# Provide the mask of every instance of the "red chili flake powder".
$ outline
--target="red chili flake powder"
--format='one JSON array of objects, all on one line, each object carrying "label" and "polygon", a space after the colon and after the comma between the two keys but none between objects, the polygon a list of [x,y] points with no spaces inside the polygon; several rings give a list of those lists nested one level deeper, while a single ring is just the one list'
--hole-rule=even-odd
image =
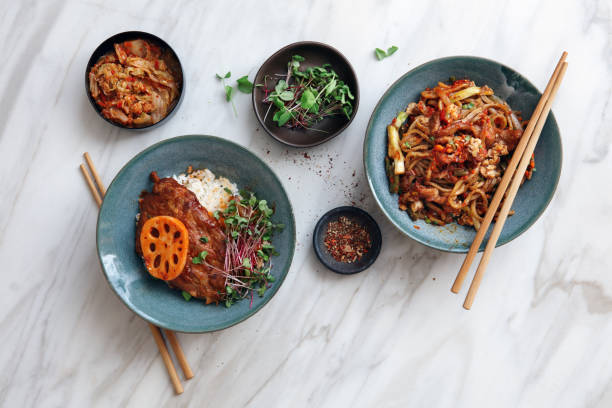
[{"label": "red chili flake powder", "polygon": [[340,216],[337,221],[329,222],[324,240],[327,250],[337,262],[353,263],[361,259],[368,251],[372,246],[370,235],[364,227],[344,216]]}]

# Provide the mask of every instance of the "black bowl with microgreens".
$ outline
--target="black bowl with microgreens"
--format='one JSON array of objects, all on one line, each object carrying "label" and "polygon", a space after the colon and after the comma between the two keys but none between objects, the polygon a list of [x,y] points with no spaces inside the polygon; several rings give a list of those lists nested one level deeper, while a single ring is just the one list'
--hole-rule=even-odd
[{"label": "black bowl with microgreens", "polygon": [[322,143],[336,136],[349,126],[356,114],[359,102],[359,91],[356,74],[347,59],[336,49],[326,44],[308,41],[291,44],[274,53],[260,68],[254,80],[253,105],[256,116],[266,132],[281,142],[294,147],[308,147]]},{"label": "black bowl with microgreens", "polygon": [[334,272],[342,274],[353,274],[363,271],[371,266],[378,257],[382,244],[382,235],[379,227],[375,220],[365,211],[359,208],[350,206],[345,206],[332,209],[322,216],[316,224],[313,235],[313,246],[316,255],[323,265]]}]

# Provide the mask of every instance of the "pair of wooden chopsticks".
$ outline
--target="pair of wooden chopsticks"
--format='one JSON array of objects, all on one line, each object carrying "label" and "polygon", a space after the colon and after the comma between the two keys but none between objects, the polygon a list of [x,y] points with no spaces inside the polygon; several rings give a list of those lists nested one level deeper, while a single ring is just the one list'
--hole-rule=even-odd
[{"label": "pair of wooden chopsticks", "polygon": [[[183,391],[183,387],[179,379],[175,368],[159,328],[151,323],[148,323],[165,365],[176,393],[180,395]],[[89,154],[85,151],[84,157],[93,178],[91,177],[84,164],[80,164],[80,168],[96,202],[100,208],[106,190],[93,163]],[[187,361],[183,351],[174,332],[169,330],[164,330],[165,336],[172,348],[178,362],[181,367],[186,380],[191,379],[194,375]]]},{"label": "pair of wooden chopsticks", "polygon": [[497,242],[533,153],[543,127],[550,111],[552,103],[565,73],[568,64],[565,60],[568,53],[564,51],[551,77],[543,94],[536,107],[525,131],[517,146],[491,202],[479,229],[457,276],[451,289],[453,293],[458,293],[488,229],[503,198],[503,203],[466,297],[463,307],[469,310],[472,305],[494,248]]}]

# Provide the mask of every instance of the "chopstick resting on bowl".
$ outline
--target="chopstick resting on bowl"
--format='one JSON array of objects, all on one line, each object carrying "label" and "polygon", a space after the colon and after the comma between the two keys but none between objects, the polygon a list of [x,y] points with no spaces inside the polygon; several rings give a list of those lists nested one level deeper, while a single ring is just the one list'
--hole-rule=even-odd
[{"label": "chopstick resting on bowl", "polygon": [[[159,328],[149,322],[148,324],[166,367],[175,391],[178,395],[183,392],[183,388]],[[88,152],[84,152],[84,157],[90,172],[93,177],[93,180],[84,164],[80,164],[80,168],[94,198],[99,207],[101,206],[106,190]],[[164,329],[164,333],[169,341],[186,379],[191,379],[194,375],[187,361],[183,351],[174,332]]]},{"label": "chopstick resting on bowl", "polygon": [[489,261],[520,185],[524,174],[530,161],[536,145],[551,108],[552,103],[567,68],[567,51],[563,53],[534,111],[526,129],[518,144],[496,191],[479,229],[473,241],[451,289],[453,293],[458,293],[490,225],[503,198],[504,201],[492,231],[463,305],[468,311],[472,305]]}]

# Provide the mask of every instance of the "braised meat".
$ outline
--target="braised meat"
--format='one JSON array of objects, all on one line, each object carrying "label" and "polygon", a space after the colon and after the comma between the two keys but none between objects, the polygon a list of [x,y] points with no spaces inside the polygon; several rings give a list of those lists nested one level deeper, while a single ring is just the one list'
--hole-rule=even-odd
[{"label": "braised meat", "polygon": [[[225,292],[225,278],[222,272],[224,268],[225,256],[225,235],[219,224],[198,201],[194,193],[171,178],[160,179],[155,172],[151,172],[151,178],[154,182],[153,192],[143,192],[139,200],[140,216],[137,224],[136,239],[136,252],[142,256],[139,237],[144,224],[148,218],[164,215],[177,218],[184,224],[188,231],[189,245],[187,260],[184,271],[176,278],[167,282],[170,287],[186,291],[194,297],[205,299],[207,304],[213,302],[218,302]],[[194,264],[191,259],[198,256],[202,251],[206,251],[205,263]]]}]

